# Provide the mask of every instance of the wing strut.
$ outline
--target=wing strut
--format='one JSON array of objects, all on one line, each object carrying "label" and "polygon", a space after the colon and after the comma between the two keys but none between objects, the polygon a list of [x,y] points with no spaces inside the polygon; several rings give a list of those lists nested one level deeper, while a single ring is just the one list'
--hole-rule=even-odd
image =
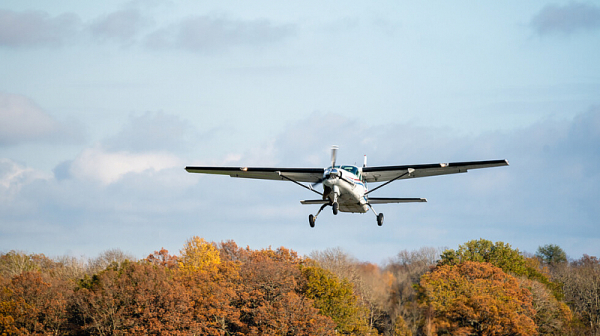
[{"label": "wing strut", "polygon": [[316,190],[310,187],[296,181],[284,175],[279,171],[277,171],[277,172],[280,177],[290,181],[298,185],[316,193],[322,196],[323,196],[323,194]]},{"label": "wing strut", "polygon": [[407,172],[402,174],[375,188],[365,193],[365,195],[366,195],[384,186],[407,175],[408,175],[412,174],[415,170],[412,168],[408,168]]}]

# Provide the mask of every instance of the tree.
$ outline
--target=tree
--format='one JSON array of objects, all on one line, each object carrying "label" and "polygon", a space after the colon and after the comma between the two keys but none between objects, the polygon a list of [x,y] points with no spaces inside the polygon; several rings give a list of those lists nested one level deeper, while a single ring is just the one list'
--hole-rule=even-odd
[{"label": "tree", "polygon": [[555,264],[563,263],[567,261],[567,257],[565,251],[557,245],[552,244],[548,244],[543,246],[538,247],[537,251],[535,256],[541,259],[544,263],[552,265],[557,265]]},{"label": "tree", "polygon": [[386,272],[391,272],[394,278],[391,288],[389,302],[389,315],[391,319],[397,321],[400,317],[413,334],[418,334],[419,326],[424,317],[423,311],[417,303],[417,293],[415,289],[415,284],[418,284],[422,275],[433,269],[436,264],[443,249],[430,247],[423,247],[416,250],[402,250],[393,258],[391,258],[385,268]]},{"label": "tree", "polygon": [[547,274],[539,269],[539,264],[531,258],[526,258],[520,253],[518,249],[512,249],[510,245],[502,242],[498,242],[494,243],[488,240],[481,239],[479,240],[473,240],[459,246],[459,250],[453,250],[449,249],[443,252],[441,259],[438,263],[440,265],[456,265],[466,261],[481,262],[487,262],[497,267],[501,268],[504,272],[518,276],[523,276],[529,279],[537,281],[547,286],[558,300],[562,300],[563,295],[559,284],[551,282]]},{"label": "tree", "polygon": [[334,248],[329,248],[322,251],[314,251],[309,254],[310,259],[315,261],[323,268],[337,275],[339,278],[346,279],[353,283],[358,282],[358,277],[356,266],[359,263],[358,260],[338,247]]},{"label": "tree", "polygon": [[25,254],[25,253],[12,250],[9,252],[4,254],[0,254],[0,275],[2,275],[9,278],[24,272],[43,271],[50,269],[54,266],[54,262],[42,254]]},{"label": "tree", "polygon": [[358,304],[368,309],[368,319],[370,328],[377,328],[381,331],[386,328],[383,325],[388,319],[383,309],[387,302],[388,289],[392,275],[386,272],[382,273],[377,265],[368,263],[362,263],[339,247],[335,248],[329,248],[322,251],[313,251],[310,255],[310,262],[316,263],[319,267],[330,272],[342,280],[348,281],[352,284],[354,293],[358,299]]},{"label": "tree", "polygon": [[136,258],[134,256],[119,249],[109,249],[99,254],[96,258],[90,260],[88,274],[94,274],[99,272],[103,270],[112,265],[119,265],[126,261],[136,261]]},{"label": "tree", "polygon": [[429,320],[425,327],[430,326],[429,334],[434,331],[440,334],[465,335],[536,335],[536,326],[533,320],[535,313],[532,304],[532,295],[528,289],[520,286],[516,278],[505,273],[499,268],[485,262],[472,262],[468,261],[455,265],[440,265],[432,272],[422,276],[419,288],[420,301],[424,309],[429,310]]},{"label": "tree", "polygon": [[69,284],[59,279],[53,279],[39,272],[23,272],[14,276],[0,288],[0,330],[4,329],[7,334],[18,330],[20,334],[42,335],[49,334],[59,334],[64,330],[68,319],[68,303],[72,294]]},{"label": "tree", "polygon": [[393,329],[394,317],[393,318],[390,296],[392,292],[392,287],[396,280],[393,274],[388,270],[381,270],[377,264],[366,262],[357,265],[358,273],[361,285],[360,287],[361,291],[359,294],[360,304],[367,308],[368,312],[368,323],[370,328],[376,328],[379,332],[384,333]]},{"label": "tree", "polygon": [[413,334],[411,329],[410,329],[401,315],[398,315],[394,322],[394,326],[393,333],[392,335],[397,336],[412,336]]},{"label": "tree", "polygon": [[527,275],[529,271],[524,257],[520,254],[518,249],[512,249],[510,245],[502,242],[498,242],[494,243],[488,240],[482,239],[478,240],[473,240],[459,246],[457,251],[449,249],[443,252],[440,262],[441,265],[455,265],[465,261],[482,262],[487,262],[502,269],[503,271],[517,275]]},{"label": "tree", "polygon": [[170,255],[168,251],[162,247],[160,251],[154,251],[154,253],[149,255],[145,260],[150,263],[156,265],[166,267],[170,269],[175,269],[178,265],[178,260],[177,256]]},{"label": "tree", "polygon": [[321,314],[329,317],[337,324],[336,329],[340,334],[366,334],[370,332],[370,328],[366,320],[367,310],[359,305],[358,298],[354,295],[352,283],[345,279],[340,279],[331,272],[316,266],[302,267],[302,273],[307,280],[304,286],[303,292],[305,296],[315,301],[314,306],[320,310]]},{"label": "tree", "polygon": [[528,288],[532,294],[532,304],[535,311],[534,321],[537,327],[540,335],[565,335],[569,332],[570,324],[572,320],[572,313],[568,306],[563,302],[556,299],[552,294],[548,287],[536,281],[522,278],[519,281],[522,287]]},{"label": "tree", "polygon": [[120,266],[115,265],[81,282],[73,300],[73,316],[82,329],[77,333],[106,335],[123,334],[185,335],[200,331],[193,318],[193,303],[186,288],[174,279],[169,269],[146,263],[138,263],[124,262]]},{"label": "tree", "polygon": [[216,270],[217,266],[221,262],[219,252],[214,244],[207,242],[202,238],[195,236],[185,242],[184,248],[179,252],[181,253],[178,262],[181,269],[192,272],[202,270]]},{"label": "tree", "polygon": [[579,334],[585,334],[596,335],[600,333],[600,259],[593,256],[584,255],[583,257],[569,264],[558,267],[555,271],[555,276],[563,285],[565,300],[569,304],[579,323],[576,328],[580,330]]},{"label": "tree", "polygon": [[303,295],[302,290],[306,281],[300,270],[302,259],[293,251],[283,248],[273,250],[269,248],[258,251],[235,252],[230,250],[230,255],[244,256],[244,261],[240,267],[240,286],[237,294],[236,307],[241,313],[240,319],[245,325],[245,329],[240,331],[245,334],[290,335],[329,335],[333,333],[335,325],[330,318],[319,313],[318,309],[313,306],[313,300]]},{"label": "tree", "polygon": [[225,335],[236,334],[245,327],[240,320],[240,311],[235,306],[240,284],[239,266],[231,262],[221,262],[193,271],[189,269],[177,269],[178,276],[177,280],[184,285],[190,296],[190,299],[193,303],[193,319],[197,325],[198,334],[207,335]]}]

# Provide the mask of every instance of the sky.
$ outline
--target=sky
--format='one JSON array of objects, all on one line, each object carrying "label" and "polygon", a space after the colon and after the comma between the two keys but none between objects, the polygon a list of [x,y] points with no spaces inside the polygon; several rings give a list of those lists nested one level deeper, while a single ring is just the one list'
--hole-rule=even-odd
[{"label": "sky", "polygon": [[[459,244],[481,238],[508,243],[519,250],[534,253],[539,246],[556,243],[572,258],[600,253],[600,1],[504,1],[500,2],[444,1],[251,1],[27,1],[0,2],[0,253],[14,250],[57,256],[92,256],[115,247],[141,258],[163,247],[176,254],[188,238],[196,235],[215,242],[231,240],[254,249],[284,246],[303,254],[338,246],[362,261],[384,263],[400,251],[427,246],[457,248]],[[379,205],[376,210],[385,214],[385,224],[378,228],[374,214],[321,213],[314,229],[309,227],[308,216],[319,208],[299,203],[315,195],[289,182],[236,179],[225,176],[187,174],[185,165],[296,167],[327,167],[332,145],[339,145],[338,163],[361,165],[365,154],[371,166],[507,159],[511,166],[469,171],[463,174],[397,181],[372,194],[379,197],[425,197],[428,203]]]}]

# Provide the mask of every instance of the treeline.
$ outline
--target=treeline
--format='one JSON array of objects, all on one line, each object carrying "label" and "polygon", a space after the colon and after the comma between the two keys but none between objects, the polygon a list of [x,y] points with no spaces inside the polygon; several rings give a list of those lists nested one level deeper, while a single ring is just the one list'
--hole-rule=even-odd
[{"label": "treeline", "polygon": [[233,241],[214,243],[193,236],[175,256],[162,248],[140,261],[118,250],[110,250],[91,260],[70,257],[50,258],[40,254],[28,254],[12,251],[0,254],[0,335],[335,335],[600,335],[600,260],[586,255],[581,259],[568,261],[563,250],[553,244],[540,247],[535,255],[526,255],[504,243],[481,240],[470,241],[453,250],[423,248],[413,251],[401,251],[384,265],[361,262],[338,248],[314,252],[305,258],[286,248],[254,250],[237,246]]}]

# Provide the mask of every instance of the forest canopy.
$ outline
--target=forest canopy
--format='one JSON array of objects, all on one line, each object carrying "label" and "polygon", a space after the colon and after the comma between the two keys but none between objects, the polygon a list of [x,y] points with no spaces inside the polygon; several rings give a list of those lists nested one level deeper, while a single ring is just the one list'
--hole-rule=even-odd
[{"label": "forest canopy", "polygon": [[455,250],[426,248],[411,251],[403,250],[382,265],[360,261],[338,248],[316,251],[305,257],[284,247],[254,250],[249,247],[240,247],[234,241],[209,242],[200,237],[191,237],[176,254],[162,248],[140,260],[119,250],[107,250],[95,258],[56,257],[13,251],[0,253],[0,335],[334,335],[597,335],[600,329],[600,260],[586,255],[576,260],[569,260],[558,245],[542,245],[535,255],[527,255],[503,242],[493,242],[483,239],[466,242]]}]

